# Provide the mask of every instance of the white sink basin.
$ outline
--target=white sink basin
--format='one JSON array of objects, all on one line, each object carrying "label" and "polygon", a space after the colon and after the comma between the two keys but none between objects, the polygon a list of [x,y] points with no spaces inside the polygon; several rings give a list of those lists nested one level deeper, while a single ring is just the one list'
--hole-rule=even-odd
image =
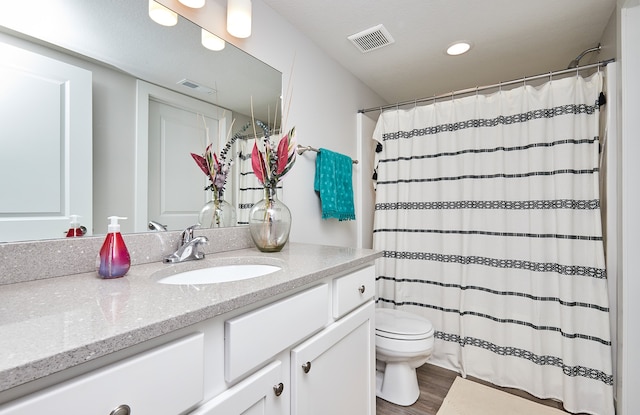
[{"label": "white sink basin", "polygon": [[208,284],[236,281],[253,278],[269,274],[280,270],[282,268],[274,265],[256,264],[237,264],[235,265],[224,265],[216,266],[183,272],[165,277],[161,278],[157,282],[163,284],[181,285]]}]

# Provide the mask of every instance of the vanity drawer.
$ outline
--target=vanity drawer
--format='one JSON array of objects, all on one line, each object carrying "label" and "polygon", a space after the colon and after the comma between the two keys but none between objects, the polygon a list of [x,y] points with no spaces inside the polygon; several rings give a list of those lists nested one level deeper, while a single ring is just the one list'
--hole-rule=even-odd
[{"label": "vanity drawer", "polygon": [[333,317],[337,319],[359,306],[374,296],[375,288],[375,266],[370,266],[333,280]]},{"label": "vanity drawer", "polygon": [[327,325],[329,321],[329,290],[327,284],[323,284],[303,292],[226,321],[225,326],[225,378],[226,382],[232,382],[263,363],[285,349],[298,342]]},{"label": "vanity drawer", "polygon": [[[0,415],[67,414],[100,414],[108,415],[120,407],[128,406],[132,414],[174,415],[185,411],[203,399],[203,372],[204,360],[203,333],[198,333],[85,374],[0,407]],[[119,413],[126,413],[121,409]]]}]

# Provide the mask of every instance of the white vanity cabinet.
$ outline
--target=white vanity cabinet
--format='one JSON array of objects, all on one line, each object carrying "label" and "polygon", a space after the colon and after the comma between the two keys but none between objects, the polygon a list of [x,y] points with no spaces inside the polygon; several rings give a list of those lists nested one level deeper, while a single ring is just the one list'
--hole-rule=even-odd
[{"label": "white vanity cabinet", "polygon": [[46,389],[0,407],[0,415],[72,414],[83,415],[87,414],[104,415],[142,415],[146,414],[161,415],[176,415],[184,412],[203,399],[203,333],[194,333],[184,338],[158,347]]},{"label": "white vanity cabinet", "polygon": [[373,265],[335,278],[329,278],[306,290],[265,306],[225,320],[225,358],[225,383],[233,385],[195,410],[191,415],[240,415],[257,414],[300,415],[323,414],[375,415],[375,386],[374,305],[373,298],[375,278]]}]

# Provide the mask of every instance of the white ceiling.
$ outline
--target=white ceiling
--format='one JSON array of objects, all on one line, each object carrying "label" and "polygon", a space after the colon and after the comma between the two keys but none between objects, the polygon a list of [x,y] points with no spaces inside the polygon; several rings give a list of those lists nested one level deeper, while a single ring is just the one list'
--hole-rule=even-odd
[{"label": "white ceiling", "polygon": [[[563,69],[584,50],[597,46],[615,8],[616,0],[319,0],[262,0],[268,5],[316,43],[323,50],[390,103],[413,100],[463,89],[492,84]],[[379,24],[384,24],[396,43],[363,54],[346,37]],[[455,57],[447,56],[444,52],[448,45],[459,40],[472,41],[473,47],[467,54]],[[600,57],[595,53],[588,54],[580,63],[596,62],[607,52],[613,57],[612,51],[603,49]]]}]

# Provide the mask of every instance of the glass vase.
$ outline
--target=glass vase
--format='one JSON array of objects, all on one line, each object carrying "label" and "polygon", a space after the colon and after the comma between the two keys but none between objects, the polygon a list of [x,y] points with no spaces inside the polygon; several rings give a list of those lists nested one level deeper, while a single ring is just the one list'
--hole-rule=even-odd
[{"label": "glass vase", "polygon": [[201,228],[214,228],[236,226],[236,212],[234,206],[223,199],[222,195],[217,195],[214,191],[214,195],[212,199],[204,205],[199,214],[198,221]]},{"label": "glass vase", "polygon": [[264,198],[254,204],[249,213],[249,226],[250,234],[255,244],[260,251],[265,252],[277,252],[281,250],[287,242],[291,226],[291,214],[289,208],[282,202],[277,197],[275,188],[266,187],[265,190]]}]

